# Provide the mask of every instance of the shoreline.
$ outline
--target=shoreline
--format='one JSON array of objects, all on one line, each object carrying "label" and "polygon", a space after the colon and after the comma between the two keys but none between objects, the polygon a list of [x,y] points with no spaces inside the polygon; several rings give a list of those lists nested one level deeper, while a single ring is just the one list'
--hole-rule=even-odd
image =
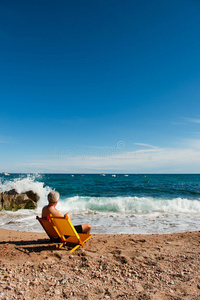
[{"label": "shoreline", "polygon": [[15,296],[19,299],[63,299],[153,299],[161,300],[172,299],[200,299],[200,279],[199,268],[200,260],[199,256],[200,236],[200,231],[166,234],[94,234],[86,244],[86,249],[80,248],[70,255],[68,247],[64,247],[58,250],[55,243],[50,243],[46,233],[16,231],[0,228],[0,296],[4,299],[10,299]]},{"label": "shoreline", "polygon": [[[200,232],[200,230],[192,230],[188,231],[182,231],[163,233],[95,233],[91,232],[92,235],[95,236],[153,236],[155,235],[160,236],[164,236],[180,234],[184,234],[196,232]],[[41,226],[41,230],[39,231],[29,231],[17,229],[12,229],[8,228],[0,227],[0,243],[1,241],[1,236],[4,236],[5,233],[2,231],[9,232],[14,236],[18,233],[22,233],[26,235],[26,233],[28,234],[37,236],[38,235],[40,236],[41,234],[41,238],[48,239],[48,237],[43,228]]]}]

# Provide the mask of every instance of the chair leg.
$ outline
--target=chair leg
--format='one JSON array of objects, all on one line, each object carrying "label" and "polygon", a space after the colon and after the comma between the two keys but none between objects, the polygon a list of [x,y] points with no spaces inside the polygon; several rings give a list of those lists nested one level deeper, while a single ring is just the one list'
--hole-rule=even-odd
[{"label": "chair leg", "polygon": [[60,244],[58,248],[60,249],[64,244],[63,242],[61,245]]},{"label": "chair leg", "polygon": [[71,251],[70,249],[70,253],[71,253],[77,249],[79,246],[80,248],[80,245],[76,245]]}]

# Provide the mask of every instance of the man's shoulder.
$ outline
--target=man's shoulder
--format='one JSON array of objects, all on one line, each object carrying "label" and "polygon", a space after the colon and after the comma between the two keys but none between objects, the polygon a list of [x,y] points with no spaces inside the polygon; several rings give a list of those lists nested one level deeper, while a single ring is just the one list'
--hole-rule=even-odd
[{"label": "man's shoulder", "polygon": [[47,207],[47,205],[45,205],[42,209],[48,208]]},{"label": "man's shoulder", "polygon": [[51,208],[53,209],[49,210],[52,214],[53,216],[58,217],[56,216],[60,217],[63,217],[63,215],[60,211],[55,208]]}]

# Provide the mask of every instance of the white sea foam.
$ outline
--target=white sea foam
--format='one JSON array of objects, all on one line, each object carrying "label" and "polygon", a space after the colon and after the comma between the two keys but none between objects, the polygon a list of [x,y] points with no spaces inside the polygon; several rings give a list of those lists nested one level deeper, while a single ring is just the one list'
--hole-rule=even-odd
[{"label": "white sea foam", "polygon": [[71,212],[73,216],[73,222],[76,224],[87,222],[92,223],[93,233],[110,233],[114,234],[119,233],[136,233],[140,234],[161,233],[168,233],[188,231],[198,230],[200,227],[200,201],[181,198],[170,199],[157,199],[149,197],[82,197],[77,196],[66,199],[63,199],[59,202],[58,207],[63,213]]},{"label": "white sea foam", "polygon": [[27,175],[27,177],[16,178],[12,180],[8,180],[3,182],[0,182],[0,192],[3,192],[8,191],[12,189],[15,189],[18,193],[22,193],[31,190],[36,193],[40,196],[40,199],[38,203],[38,207],[42,207],[46,202],[47,197],[48,193],[52,190],[49,186],[44,187],[44,183],[36,180],[40,175],[36,174],[34,175]]},{"label": "white sea foam", "polygon": [[185,198],[163,199],[148,197],[84,197],[76,196],[66,199],[62,199],[58,204],[58,209],[65,211],[70,211],[75,213],[88,212],[104,212],[127,213],[141,214],[156,213],[185,213],[196,214],[200,213],[200,200],[192,200]]}]

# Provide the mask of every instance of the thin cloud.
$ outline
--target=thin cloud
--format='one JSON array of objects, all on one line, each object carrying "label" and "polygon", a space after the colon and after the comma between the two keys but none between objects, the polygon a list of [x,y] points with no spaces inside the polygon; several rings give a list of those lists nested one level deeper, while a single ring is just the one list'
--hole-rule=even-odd
[{"label": "thin cloud", "polygon": [[40,172],[47,170],[50,172],[60,172],[64,173],[77,172],[82,172],[86,173],[92,171],[96,173],[116,172],[143,173],[149,172],[150,173],[199,173],[200,171],[200,149],[178,149],[167,148],[163,149],[151,149],[143,151],[125,151],[120,154],[114,154],[102,156],[87,156],[87,155],[80,157],[57,157],[54,159],[50,159],[32,162],[25,164],[30,173],[30,168],[34,168],[35,172],[38,168]]},{"label": "thin cloud", "polygon": [[184,120],[188,120],[186,121],[193,123],[200,124],[200,119],[192,118],[187,118]]},{"label": "thin cloud", "polygon": [[60,153],[59,151],[52,154],[51,152],[47,153],[46,159],[40,159],[28,161],[20,166],[18,161],[18,165],[13,164],[12,169],[17,168],[17,172],[31,172],[31,170],[35,172],[47,172],[54,173],[52,172],[71,173],[88,173],[92,172],[97,173],[108,173],[112,172],[119,173],[194,173],[200,173],[200,139],[189,139],[187,140],[183,140],[179,142],[179,148],[159,148],[150,144],[136,143],[138,146],[149,147],[149,148],[132,151],[122,150],[124,151],[96,151],[92,154],[90,151],[74,152],[73,155],[70,153]]},{"label": "thin cloud", "polygon": [[185,139],[185,144],[187,144],[188,148],[196,149],[200,149],[200,139]]},{"label": "thin cloud", "polygon": [[170,124],[180,126],[181,125],[185,125],[186,123],[185,122],[181,122],[171,121]]},{"label": "thin cloud", "polygon": [[12,138],[11,137],[1,136],[0,137],[0,144],[8,144],[13,143]]},{"label": "thin cloud", "polygon": [[134,143],[135,145],[147,147],[153,148],[157,149],[158,147],[150,144],[142,143]]}]

